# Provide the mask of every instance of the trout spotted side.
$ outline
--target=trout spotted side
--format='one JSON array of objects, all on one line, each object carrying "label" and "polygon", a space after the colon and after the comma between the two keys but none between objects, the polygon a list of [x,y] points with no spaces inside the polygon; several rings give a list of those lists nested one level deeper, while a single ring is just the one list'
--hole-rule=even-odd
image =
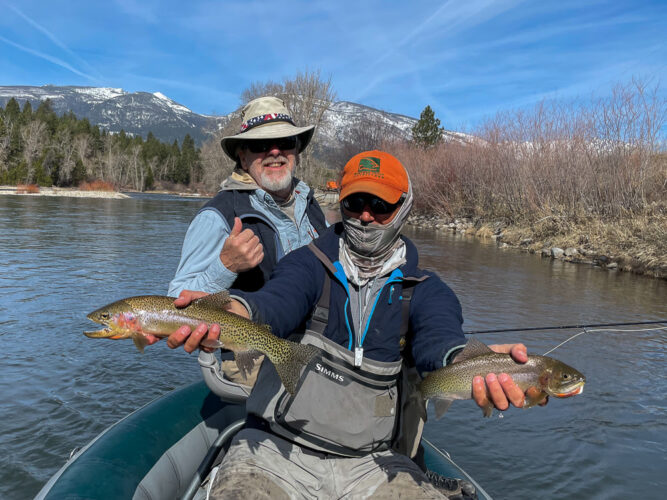
[{"label": "trout spotted side", "polygon": [[193,329],[202,322],[209,324],[216,323],[220,325],[221,331],[219,342],[215,347],[223,347],[234,352],[237,364],[244,375],[252,368],[253,360],[263,353],[273,363],[287,391],[293,394],[303,366],[307,365],[319,351],[316,347],[296,343],[279,338],[272,334],[268,326],[258,324],[223,309],[230,300],[228,292],[224,291],[194,300],[188,307],[176,308],[173,304],[174,298],[165,296],[139,296],[122,299],[107,305],[90,313],[86,316],[96,323],[104,325],[105,329],[83,332],[89,338],[132,339],[141,353],[147,344],[146,333],[161,338],[167,337],[183,325],[188,325]]},{"label": "trout spotted side", "polygon": [[[561,398],[569,397],[582,393],[585,382],[585,376],[575,369],[553,358],[536,355],[529,356],[527,362],[522,364],[514,361],[509,354],[496,353],[479,341],[470,339],[456,362],[428,374],[420,384],[420,391],[424,400],[434,400],[437,419],[441,417],[447,410],[454,399],[472,399],[472,379],[478,375],[484,377],[489,373],[507,373],[524,392],[532,385],[542,391],[539,396],[532,399],[526,398],[524,408],[530,407],[542,401],[545,395]],[[484,415],[488,417],[492,415],[493,405],[484,408]]]}]

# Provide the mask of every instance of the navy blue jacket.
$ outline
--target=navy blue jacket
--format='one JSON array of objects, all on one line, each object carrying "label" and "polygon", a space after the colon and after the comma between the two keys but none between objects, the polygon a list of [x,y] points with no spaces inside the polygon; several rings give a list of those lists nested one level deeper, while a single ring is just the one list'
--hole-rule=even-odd
[{"label": "navy blue jacket", "polygon": [[[460,304],[454,292],[434,273],[418,269],[418,251],[409,239],[402,237],[406,245],[406,263],[395,271],[379,293],[363,339],[364,356],[377,361],[391,362],[401,358],[400,348],[402,316],[401,296],[404,279],[428,277],[414,285],[409,312],[409,329],[408,340],[411,353],[420,374],[443,367],[444,356],[452,349],[465,343],[462,327],[462,313]],[[270,325],[275,335],[285,338],[297,330],[312,313],[321,295],[327,269],[309,247],[303,247],[288,254],[276,266],[269,281],[259,291],[245,293],[235,289],[229,292],[245,299],[251,307],[254,321]],[[345,347],[354,349],[354,336],[346,286],[341,283],[342,267],[338,264],[339,273],[332,275],[328,325],[324,333],[326,337]],[[338,259],[339,242],[343,225],[338,222],[313,242],[335,264]]]}]

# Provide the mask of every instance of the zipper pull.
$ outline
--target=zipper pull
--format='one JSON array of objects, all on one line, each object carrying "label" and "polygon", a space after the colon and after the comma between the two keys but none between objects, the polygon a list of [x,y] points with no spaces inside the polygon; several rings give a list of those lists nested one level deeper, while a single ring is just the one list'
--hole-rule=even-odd
[{"label": "zipper pull", "polygon": [[363,348],[359,346],[358,345],[355,349],[354,354],[355,354],[354,361],[354,366],[356,367],[360,367],[362,366],[363,354]]},{"label": "zipper pull", "polygon": [[388,304],[390,305],[392,304],[392,300],[394,289],[394,285],[391,285],[389,293],[389,297]]}]

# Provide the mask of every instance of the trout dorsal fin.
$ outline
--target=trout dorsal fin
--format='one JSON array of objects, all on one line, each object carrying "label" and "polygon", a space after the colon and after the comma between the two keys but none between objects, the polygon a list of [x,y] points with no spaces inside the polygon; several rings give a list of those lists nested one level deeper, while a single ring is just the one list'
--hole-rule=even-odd
[{"label": "trout dorsal fin", "polygon": [[218,309],[224,309],[226,304],[228,304],[231,300],[228,290],[224,290],[219,292],[202,297],[193,301],[192,304],[196,304],[201,306],[205,306],[212,307]]},{"label": "trout dorsal fin", "polygon": [[477,340],[473,338],[469,339],[464,348],[456,357],[458,362],[474,358],[478,356],[488,354],[493,352],[488,346]]}]

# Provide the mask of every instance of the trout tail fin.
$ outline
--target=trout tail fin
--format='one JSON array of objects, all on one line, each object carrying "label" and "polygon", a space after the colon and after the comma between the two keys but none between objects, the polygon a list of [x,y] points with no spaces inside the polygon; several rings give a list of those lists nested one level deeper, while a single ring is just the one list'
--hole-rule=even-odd
[{"label": "trout tail fin", "polygon": [[279,362],[275,362],[274,365],[278,375],[286,390],[292,395],[296,392],[296,387],[301,374],[301,370],[321,351],[319,349],[311,345],[294,343],[294,342],[287,341],[289,352],[285,359]]}]

